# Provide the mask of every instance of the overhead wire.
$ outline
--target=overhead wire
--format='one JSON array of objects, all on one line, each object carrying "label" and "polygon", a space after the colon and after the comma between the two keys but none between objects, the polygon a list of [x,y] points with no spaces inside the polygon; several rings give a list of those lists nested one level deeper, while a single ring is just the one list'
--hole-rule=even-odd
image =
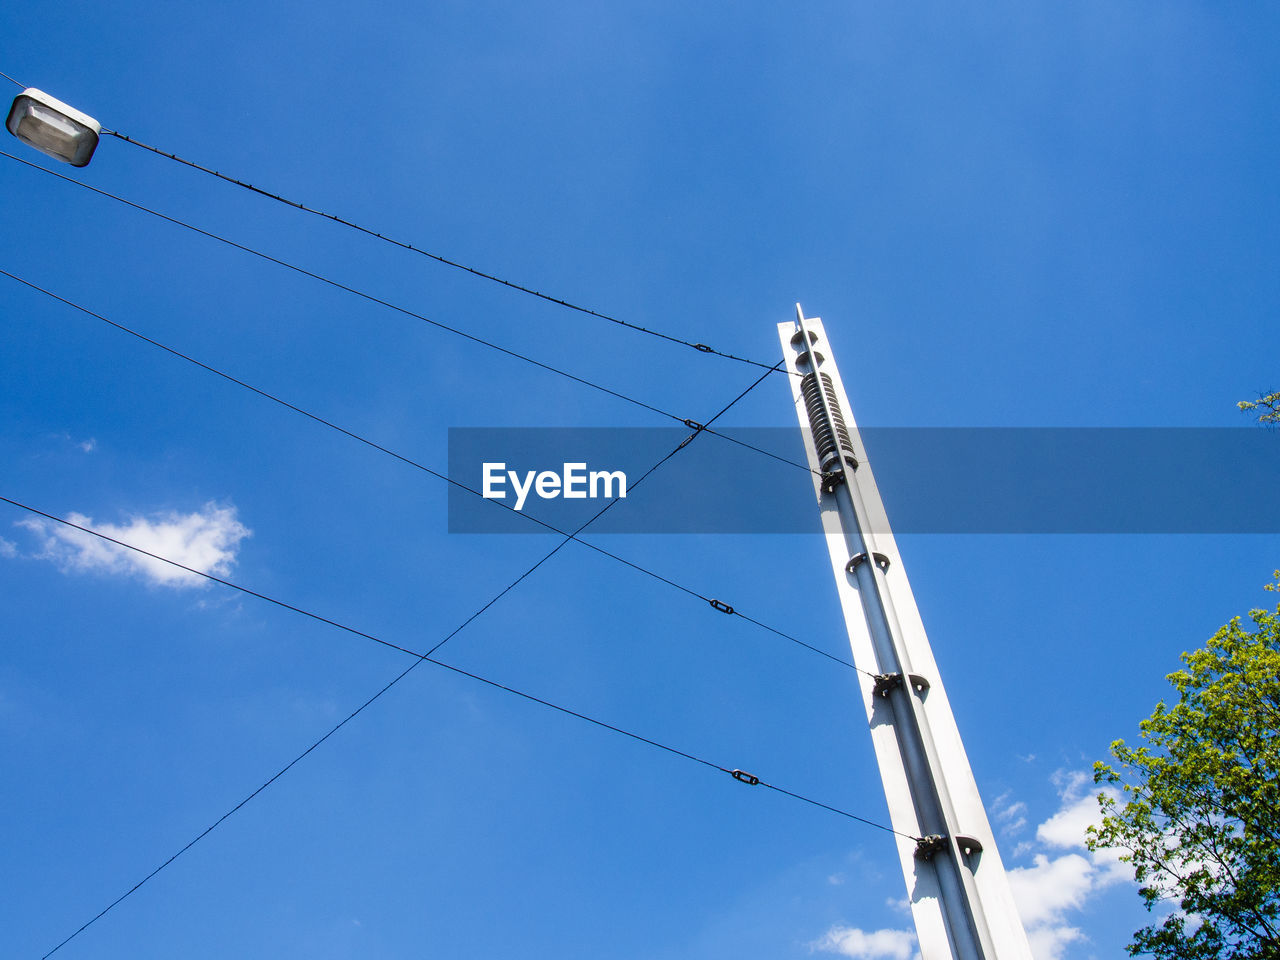
[{"label": "overhead wire", "polygon": [[681,423],[685,418],[634,397],[622,393],[559,368],[381,298],[232,240],[117,195],[66,176],[0,150],[0,155],[128,206],[298,273],[453,334],[462,338],[484,346]]},{"label": "overhead wire", "polygon": [[[718,602],[579,539],[577,535],[619,501],[613,500],[571,534],[561,532],[565,539],[424,654],[409,649],[287,603],[151,553],[3,496],[3,501],[56,522],[62,523],[300,614],[416,657],[412,664],[280,770],[144,878],[48,952],[46,958],[64,946],[196,844],[383,695],[424,660],[487,685],[700,764],[882,830],[913,840],[917,839],[879,823],[731,769],[433,658],[433,654],[569,543],[572,539],[713,604]],[[703,432],[708,432],[796,466],[811,469],[710,429],[711,424],[781,365],[770,366],[652,330],[541,293],[387,237],[359,225],[262,190],[111,131],[104,132],[277,201],[326,218],[430,258],[540,298],[654,336],[765,369],[765,373],[706,423],[702,425],[503,347],[230,240],[8,154],[3,155],[140,210],[423,321],[688,425],[694,432],[643,475],[641,481]],[[457,482],[308,412],[73,303],[3,270],[9,277],[299,413],[450,482]],[[852,665],[739,612],[744,619],[845,664]]]},{"label": "overhead wire", "polygon": [[[619,399],[690,427],[697,426],[695,421],[601,384],[429,317],[415,311],[207,230],[139,203],[0,150],[1,156],[134,209],[193,232],[325,284],[473,342]],[[759,448],[720,431],[708,430],[712,435],[808,472],[813,472],[811,467]],[[776,367],[766,368],[772,372]]]},{"label": "overhead wire", "polygon": [[110,136],[154,154],[292,208],[336,223],[378,240],[531,296],[626,328],[705,353],[767,369],[774,369],[768,363],[736,355],[656,330],[547,294],[394,238],[352,221],[277,194],[157,147],[142,142],[118,131],[103,129],[101,134]]},{"label": "overhead wire", "polygon": [[369,640],[416,658],[414,662],[396,676],[167,859],[42,956],[46,960],[111,911],[240,810],[425,662],[514,696],[689,761],[730,775],[739,781],[770,790],[899,837],[915,841],[920,839],[877,821],[799,793],[722,764],[446,662],[434,658],[434,652],[484,612],[553,555],[565,541],[492,598],[462,624],[424,654],[310,610],[187,565],[1,494],[0,501],[37,516],[112,544],[363,639]]},{"label": "overhead wire", "polygon": [[[484,499],[482,492],[448,475],[365,437],[237,377],[178,350],[8,271],[0,267],[0,274],[124,333],[342,435],[427,474],[469,494]],[[579,537],[582,528],[570,533],[540,518],[516,509],[504,501],[488,501],[550,532],[564,536],[599,554],[715,607],[719,603],[716,599]],[[804,640],[745,614],[735,605],[729,605],[733,615],[838,664],[870,676],[869,672]],[[734,399],[734,404],[753,389],[754,385]],[[703,430],[714,434],[709,425],[703,425]],[[639,481],[631,485],[633,490]]]},{"label": "overhead wire", "polygon": [[[170,559],[0,494],[0,501],[156,560],[344,631],[416,657],[415,663],[399,674],[362,705],[171,857],[44,955],[45,960],[95,923],[213,830],[400,681],[420,663],[426,661],[530,701],[729,774],[742,782],[761,786],[910,840],[918,839],[880,823],[770,784],[758,777],[701,758],[678,749],[435,659],[432,655],[561,550],[573,536],[568,535],[556,546],[490,599],[425,653],[419,653],[343,623]],[[650,467],[632,486],[641,482],[705,431],[698,429]],[[712,423],[727,412],[765,379],[771,371],[767,371],[716,413],[707,423]],[[619,501],[614,498],[574,532],[578,534]]]},{"label": "overhead wire", "polygon": [[21,88],[26,89],[26,85],[23,84],[7,74],[0,71],[0,76],[16,85]]}]

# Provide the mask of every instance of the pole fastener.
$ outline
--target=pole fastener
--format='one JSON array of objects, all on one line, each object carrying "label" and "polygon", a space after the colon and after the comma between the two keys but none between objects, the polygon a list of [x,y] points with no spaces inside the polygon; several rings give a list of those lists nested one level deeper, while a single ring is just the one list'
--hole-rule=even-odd
[{"label": "pole fastener", "polygon": [[[873,693],[886,698],[891,691],[901,686],[903,682],[903,675],[899,673],[886,673],[874,675],[873,680]],[[912,674],[908,676],[912,688],[922,694],[930,688],[928,680],[921,675]]]},{"label": "pole fastener", "polygon": [[947,837],[936,834],[921,837],[916,839],[915,857],[928,861],[935,855],[947,849]]},{"label": "pole fastener", "polygon": [[[852,574],[856,572],[857,567],[868,559],[868,555],[866,552],[857,554],[850,559],[846,566],[846,572]],[[874,560],[875,564],[883,571],[888,571],[890,564],[890,560],[884,553],[875,552],[870,555]]]},{"label": "pole fastener", "polygon": [[831,494],[835,492],[840,486],[844,484],[846,479],[843,471],[837,470],[824,472],[821,476],[821,486],[824,493]]}]

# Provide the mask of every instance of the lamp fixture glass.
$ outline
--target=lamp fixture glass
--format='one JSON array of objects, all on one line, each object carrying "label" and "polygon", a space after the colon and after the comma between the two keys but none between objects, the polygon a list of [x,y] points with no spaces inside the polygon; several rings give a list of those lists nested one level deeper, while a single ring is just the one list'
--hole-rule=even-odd
[{"label": "lamp fixture glass", "polygon": [[6,128],[20,140],[48,155],[81,168],[88,164],[99,141],[100,124],[91,117],[35,88],[28,88],[15,98],[7,118]]}]

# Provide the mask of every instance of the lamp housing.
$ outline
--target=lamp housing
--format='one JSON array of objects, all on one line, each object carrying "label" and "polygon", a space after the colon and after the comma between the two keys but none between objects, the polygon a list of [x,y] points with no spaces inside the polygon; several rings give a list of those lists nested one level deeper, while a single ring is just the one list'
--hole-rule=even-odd
[{"label": "lamp housing", "polygon": [[14,99],[6,124],[8,130],[21,141],[48,155],[77,167],[82,167],[88,164],[98,143],[101,126],[95,119],[35,88],[27,88]]}]

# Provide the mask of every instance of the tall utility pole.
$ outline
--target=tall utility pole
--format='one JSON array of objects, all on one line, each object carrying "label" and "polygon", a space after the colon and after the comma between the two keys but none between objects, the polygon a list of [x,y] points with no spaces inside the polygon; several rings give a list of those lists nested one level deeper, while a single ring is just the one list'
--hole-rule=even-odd
[{"label": "tall utility pole", "polygon": [[814,488],[877,757],[916,928],[922,960],[1031,960],[1031,953],[938,670],[821,321],[805,317],[797,303],[797,322],[778,326],[809,462],[814,472]]}]

